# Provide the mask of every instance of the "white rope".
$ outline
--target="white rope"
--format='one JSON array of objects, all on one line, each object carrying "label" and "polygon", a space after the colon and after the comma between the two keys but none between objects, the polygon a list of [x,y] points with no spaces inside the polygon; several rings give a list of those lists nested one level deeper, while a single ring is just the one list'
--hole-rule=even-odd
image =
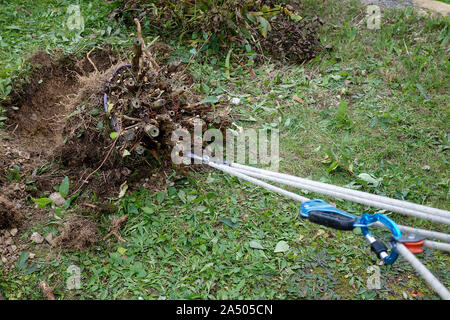
[{"label": "white rope", "polygon": [[435,249],[443,251],[450,252],[450,244],[446,243],[432,241],[428,240],[424,240],[424,242],[422,246],[426,248]]},{"label": "white rope", "polygon": [[[225,165],[224,165],[211,162],[208,164],[215,168],[225,172],[229,174],[251,182],[267,189],[301,202],[308,200],[309,199],[301,196],[256,179],[252,179],[252,177],[240,171]],[[425,236],[426,237],[440,240],[450,242],[450,236],[449,234],[433,231],[416,228],[402,225],[398,225],[400,230],[406,233],[412,233]],[[376,222],[373,226],[381,227],[386,229],[386,226],[380,222]],[[260,176],[257,174],[251,174],[256,177]],[[315,192],[319,192],[319,190]]]},{"label": "white rope", "polygon": [[[235,176],[251,182],[265,188],[286,196],[292,199],[303,202],[309,199],[300,196],[296,194],[274,186],[252,178],[239,170],[232,169],[228,166],[214,163],[210,163],[211,166]],[[411,233],[425,236],[426,237],[440,240],[450,242],[450,235],[448,234],[427,230],[406,226],[402,225],[398,225],[399,229],[403,232],[407,233]],[[385,228],[387,227],[380,222],[376,222],[374,226]],[[251,174],[256,177],[260,177],[260,174]],[[312,191],[320,193],[320,190],[313,189]]]},{"label": "white rope", "polygon": [[446,300],[450,300],[450,293],[447,288],[443,286],[440,282],[408,249],[401,243],[397,243],[396,247],[398,251],[416,270],[424,279],[439,295],[442,299]]},{"label": "white rope", "polygon": [[[267,189],[286,196],[292,199],[303,202],[309,199],[300,196],[296,194],[263,182],[259,180],[255,179],[251,179],[251,177],[246,174],[231,167],[226,165],[209,162],[209,165],[225,172],[256,184]],[[426,237],[443,241],[450,242],[450,235],[445,233],[411,227],[410,226],[398,225],[399,229],[403,232],[407,233],[411,233],[421,235]],[[376,222],[374,226],[385,228],[387,227],[380,222]],[[310,191],[327,194],[328,193],[321,192],[318,188]],[[251,174],[256,177],[260,177],[260,174]]]},{"label": "white rope", "polygon": [[[415,217],[429,220],[435,222],[450,225],[450,219],[426,213],[420,212],[406,208],[394,205],[383,203],[353,195],[329,189],[323,189],[319,187],[295,181],[272,176],[270,176],[244,169],[235,168],[235,170],[247,175],[262,179],[264,179],[298,188],[303,189],[330,196],[347,200],[369,206],[384,209],[389,211],[396,212]],[[234,166],[230,167],[234,169]]]},{"label": "white rope", "polygon": [[[424,236],[427,238],[435,239],[447,242],[450,242],[450,235],[448,234],[434,231],[421,229],[413,227],[401,225],[397,224],[397,225],[402,232],[407,233],[416,234]],[[376,223],[372,225],[378,227],[383,228],[387,228],[385,225],[379,222],[376,222]]]},{"label": "white rope", "polygon": [[382,204],[399,207],[412,210],[418,212],[426,213],[430,215],[440,216],[445,218],[450,219],[450,212],[448,211],[417,204],[407,201],[394,199],[361,191],[342,187],[329,184],[293,176],[286,174],[270,171],[240,164],[227,162],[228,165],[234,168],[262,174],[268,177],[274,177],[285,180],[303,184],[305,186],[313,186],[325,190],[329,190],[332,192],[339,193],[360,198],[361,199],[365,199]]},{"label": "white rope", "polygon": [[211,165],[210,166],[220,170],[229,174],[250,182],[254,183],[254,184],[262,187],[290,198],[297,201],[302,202],[310,200],[305,197],[299,195],[285,190],[251,177],[239,172],[238,171],[227,166],[211,162],[207,164]]}]

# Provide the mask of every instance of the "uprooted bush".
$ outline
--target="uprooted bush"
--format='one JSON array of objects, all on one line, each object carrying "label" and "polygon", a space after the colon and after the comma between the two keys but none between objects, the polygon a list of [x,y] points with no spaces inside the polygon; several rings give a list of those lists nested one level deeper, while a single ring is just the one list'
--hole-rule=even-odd
[{"label": "uprooted bush", "polygon": [[179,1],[157,0],[123,0],[120,9],[113,12],[111,16],[123,16],[126,21],[136,17],[142,20],[144,26],[155,29],[161,34],[177,34],[180,38],[185,35],[191,35],[191,44],[206,42],[202,50],[210,49],[219,51],[221,47],[236,43],[242,47],[248,56],[257,57],[266,54],[295,63],[301,63],[315,57],[320,49],[320,42],[318,36],[318,31],[322,23],[317,17],[307,18],[302,16],[285,0],[275,4],[271,1],[257,0],[213,0],[193,1],[187,0]]},{"label": "uprooted bush", "polygon": [[187,66],[179,60],[174,60],[169,63],[163,62],[146,47],[137,22],[139,35],[133,46],[133,56],[130,62],[122,61],[101,72],[93,72],[86,76],[80,76],[78,80],[80,85],[77,93],[70,96],[67,102],[68,108],[72,112],[64,129],[65,142],[58,151],[63,165],[67,167],[92,168],[81,175],[79,188],[102,169],[103,178],[100,182],[108,181],[107,185],[122,184],[122,179],[131,179],[129,167],[133,171],[149,165],[152,161],[160,165],[170,163],[171,153],[178,140],[173,140],[172,133],[177,130],[191,133],[195,124],[201,125],[203,131],[213,127],[223,131],[230,126],[229,107],[215,97],[204,98],[197,95],[193,89],[193,79],[186,71]]}]

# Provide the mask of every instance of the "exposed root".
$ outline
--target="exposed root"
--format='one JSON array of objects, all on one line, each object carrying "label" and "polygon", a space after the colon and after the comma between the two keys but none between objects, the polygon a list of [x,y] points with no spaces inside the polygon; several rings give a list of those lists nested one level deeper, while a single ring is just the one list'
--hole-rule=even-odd
[{"label": "exposed root", "polygon": [[53,292],[56,286],[53,288],[50,287],[45,281],[41,281],[39,285],[40,288],[42,293],[46,300],[56,300],[56,299]]},{"label": "exposed root", "polygon": [[125,242],[125,241],[121,236],[119,232],[125,225],[128,217],[127,215],[123,215],[125,216],[111,218],[111,221],[110,232],[105,236],[103,240],[106,240],[113,235],[114,235],[119,242]]},{"label": "exposed root", "polygon": [[92,51],[96,48],[95,47],[91,49],[86,55],[86,57],[91,64],[94,68],[97,73],[99,72],[96,66],[92,60],[90,59],[89,54],[93,52]]}]

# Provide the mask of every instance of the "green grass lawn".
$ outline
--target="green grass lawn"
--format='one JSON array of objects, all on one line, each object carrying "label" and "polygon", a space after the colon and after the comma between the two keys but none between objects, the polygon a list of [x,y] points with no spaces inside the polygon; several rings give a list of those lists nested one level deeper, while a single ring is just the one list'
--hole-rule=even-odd
[{"label": "green grass lawn", "polygon": [[[364,18],[366,8],[357,2],[327,1],[324,7],[313,1],[304,1],[307,15],[318,14],[325,23],[321,35],[322,43],[332,45],[332,50],[325,50],[314,60],[302,65],[277,65],[275,61],[256,66],[245,60],[239,63],[232,55],[229,80],[226,76],[224,56],[199,57],[205,62],[194,61],[189,67],[205,96],[227,94],[243,102],[232,111],[241,116],[234,122],[246,128],[276,127],[280,132],[280,171],[427,205],[448,209],[449,183],[449,81],[449,18],[426,17],[415,14],[412,9],[383,11],[380,30],[367,30]],[[402,258],[392,266],[380,266],[382,286],[379,290],[367,290],[368,267],[379,263],[358,232],[340,232],[299,220],[297,203],[216,171],[196,173],[191,177],[169,175],[160,192],[151,193],[144,189],[130,191],[117,204],[117,215],[128,214],[130,218],[122,233],[126,243],[102,242],[89,250],[53,252],[32,248],[40,268],[31,274],[0,271],[0,289],[6,299],[41,299],[38,282],[45,279],[51,286],[59,282],[54,294],[60,299],[119,299],[123,298],[176,299],[411,299],[419,292],[426,299],[438,299],[436,295]],[[24,57],[37,48],[62,48],[68,53],[83,53],[95,45],[112,44],[118,47],[129,44],[127,27],[106,20],[106,15],[115,6],[102,1],[80,2],[87,30],[80,34],[65,34],[56,27],[66,20],[64,14],[69,1],[41,1],[36,5],[17,10],[20,3],[2,2],[0,13],[2,19],[0,45],[11,50],[1,50],[0,57],[3,91],[22,70]],[[427,249],[417,257],[448,287],[450,283],[448,254]],[[375,210],[360,205],[303,191],[304,196],[332,201],[340,208],[358,215]],[[449,233],[449,228],[413,218],[387,213],[398,223]],[[67,268],[73,264],[81,268],[81,290],[66,290]],[[58,227],[60,220],[52,218],[22,233],[25,239],[35,230],[45,235]],[[367,185],[356,176],[366,172],[382,182],[376,187]],[[286,252],[275,253],[274,248],[282,240],[290,246]],[[99,228],[106,234],[109,217],[103,216]],[[180,45],[173,55],[183,54],[190,49]],[[264,249],[254,249],[250,241],[257,241]],[[302,102],[291,99],[295,94]],[[382,238],[386,233],[374,232]],[[55,8],[54,19],[49,18]]]}]

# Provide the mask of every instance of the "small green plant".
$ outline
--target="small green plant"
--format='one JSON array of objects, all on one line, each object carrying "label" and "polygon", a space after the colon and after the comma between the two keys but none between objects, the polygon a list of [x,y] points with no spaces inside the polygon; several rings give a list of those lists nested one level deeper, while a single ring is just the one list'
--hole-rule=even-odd
[{"label": "small green plant", "polygon": [[25,251],[23,251],[20,256],[18,260],[16,262],[16,266],[17,270],[25,274],[26,275],[28,275],[38,270],[39,269],[39,265],[35,263],[29,263],[28,258],[29,260],[29,253]]},{"label": "small green plant", "polygon": [[[60,213],[64,210],[68,209],[71,205],[72,201],[78,197],[81,191],[78,192],[72,195],[68,198],[70,183],[69,178],[66,176],[63,180],[60,185],[56,186],[54,186],[54,190],[58,192],[61,196],[62,198],[66,198],[64,204],[61,206],[55,209],[58,212],[56,213]],[[48,197],[42,197],[40,198],[32,198],[33,202],[37,203],[39,208],[44,208],[51,204],[52,205],[56,204],[53,200]]]},{"label": "small green plant", "polygon": [[6,113],[6,109],[5,111],[1,106],[0,108],[0,128],[2,128],[3,124],[4,121],[7,120],[7,117],[3,115]]},{"label": "small green plant", "polygon": [[14,164],[16,165],[13,165],[12,169],[8,169],[8,180],[14,180],[21,181],[20,169],[20,165],[18,164]]},{"label": "small green plant", "polygon": [[349,128],[351,123],[348,114],[348,104],[345,100],[341,100],[338,105],[335,116],[336,124],[337,128]]},{"label": "small green plant", "polygon": [[0,101],[5,100],[9,94],[10,94],[12,89],[11,82],[11,78],[2,78],[4,79],[0,79]]},{"label": "small green plant", "polygon": [[45,208],[47,205],[52,204],[53,204],[53,200],[47,197],[37,198],[33,198],[32,196],[32,201],[37,204],[39,208]]},{"label": "small green plant", "polygon": [[63,180],[59,187],[58,186],[58,190],[62,197],[66,198],[68,194],[69,190],[69,178],[66,176]]}]

